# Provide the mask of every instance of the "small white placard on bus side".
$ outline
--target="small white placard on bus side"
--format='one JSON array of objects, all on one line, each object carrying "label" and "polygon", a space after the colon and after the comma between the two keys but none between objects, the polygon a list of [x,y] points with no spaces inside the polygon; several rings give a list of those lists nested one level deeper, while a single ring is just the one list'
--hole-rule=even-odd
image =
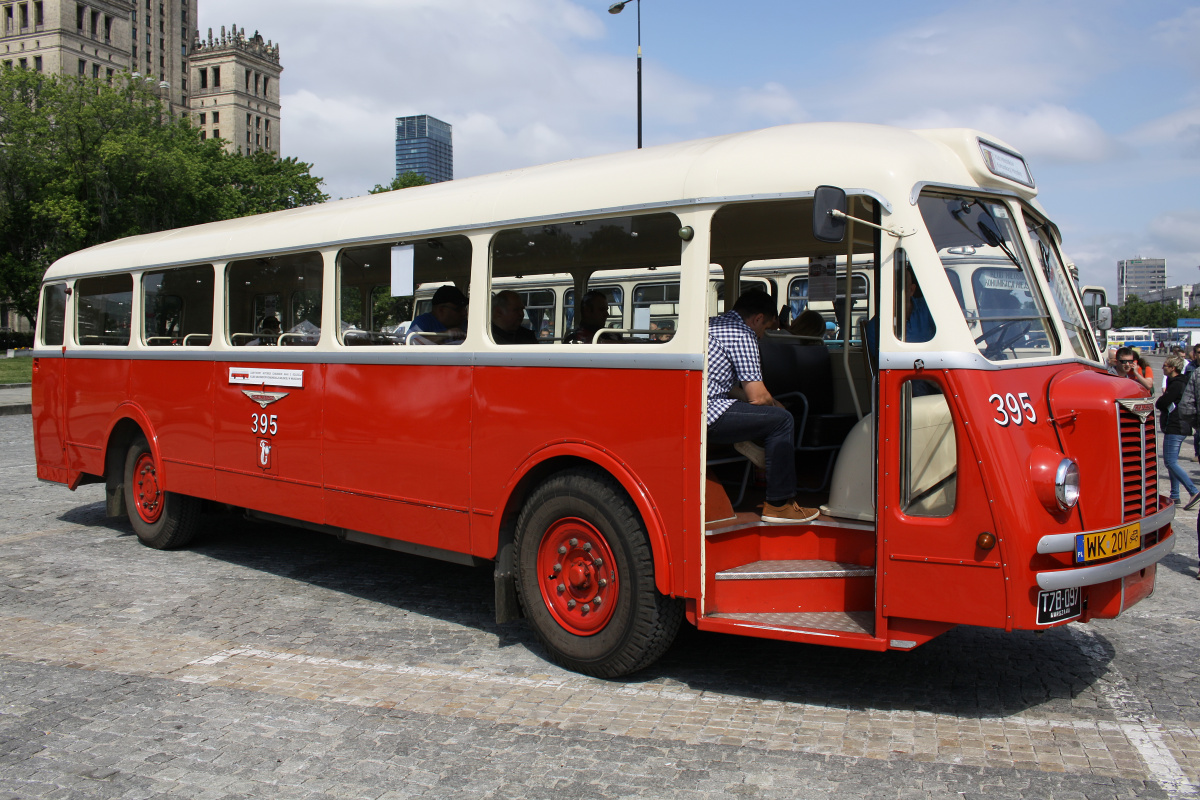
[{"label": "small white placard on bus side", "polygon": [[250,368],[242,367],[229,367],[229,384],[264,385],[283,386],[303,388],[304,370]]},{"label": "small white placard on bus side", "polygon": [[816,256],[809,259],[809,275],[808,298],[809,302],[818,301],[834,301],[836,294],[837,271],[836,264],[836,256]]},{"label": "small white placard on bus side", "polygon": [[391,248],[391,297],[410,296],[415,293],[414,280],[414,245],[400,245]]},{"label": "small white placard on bus side", "polygon": [[[651,310],[647,307],[636,307],[633,312],[633,328],[639,330],[649,330],[651,323]],[[649,338],[649,333],[636,333],[633,338],[645,339]]]}]

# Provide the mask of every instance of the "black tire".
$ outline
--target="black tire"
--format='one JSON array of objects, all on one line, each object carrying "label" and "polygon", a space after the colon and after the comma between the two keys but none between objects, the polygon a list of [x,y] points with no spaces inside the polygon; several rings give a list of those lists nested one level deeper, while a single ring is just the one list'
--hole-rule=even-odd
[{"label": "black tire", "polygon": [[[517,590],[528,620],[553,661],[571,670],[606,679],[630,674],[655,662],[672,644],[683,618],[683,601],[664,596],[656,590],[652,554],[645,527],[635,506],[617,482],[599,469],[581,468],[560,473],[542,483],[527,500],[517,520],[515,544]],[[596,595],[592,602],[584,602],[589,594]]]},{"label": "black tire", "polygon": [[143,544],[156,549],[171,549],[185,546],[193,539],[198,529],[202,502],[198,498],[161,490],[157,480],[157,464],[145,438],[139,435],[131,444],[125,460],[123,482],[124,498],[128,517],[137,536]]}]

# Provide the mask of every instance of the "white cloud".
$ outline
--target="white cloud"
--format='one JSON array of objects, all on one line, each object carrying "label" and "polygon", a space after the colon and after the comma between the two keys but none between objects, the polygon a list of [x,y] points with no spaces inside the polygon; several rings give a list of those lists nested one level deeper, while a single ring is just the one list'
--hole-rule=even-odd
[{"label": "white cloud", "polygon": [[1090,117],[1058,105],[1042,104],[1025,111],[993,106],[968,107],[953,111],[934,109],[908,117],[895,120],[889,124],[915,128],[942,127],[971,127],[993,134],[1017,148],[1033,163],[1062,163],[1103,161],[1113,157],[1121,151],[1121,145]]},{"label": "white cloud", "polygon": [[1184,209],[1163,214],[1155,218],[1150,224],[1149,231],[1154,240],[1166,249],[1183,253],[1190,253],[1193,261],[1200,260],[1200,209]]},{"label": "white cloud", "polygon": [[1172,155],[1194,158],[1200,157],[1200,108],[1188,108],[1167,115],[1143,124],[1130,131],[1125,138],[1133,144],[1150,148],[1167,147]]}]

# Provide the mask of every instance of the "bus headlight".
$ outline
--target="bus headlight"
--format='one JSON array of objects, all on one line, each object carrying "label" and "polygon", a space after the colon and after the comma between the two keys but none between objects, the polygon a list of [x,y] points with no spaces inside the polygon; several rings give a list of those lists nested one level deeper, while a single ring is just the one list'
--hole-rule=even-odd
[{"label": "bus headlight", "polygon": [[1080,495],[1079,470],[1077,463],[1069,458],[1063,458],[1058,465],[1055,476],[1055,497],[1060,507],[1064,510],[1072,509],[1077,503]]},{"label": "bus headlight", "polygon": [[1029,458],[1030,482],[1038,498],[1047,510],[1053,514],[1060,514],[1073,508],[1078,503],[1080,492],[1078,463],[1056,450],[1045,446],[1038,446],[1033,448]]}]

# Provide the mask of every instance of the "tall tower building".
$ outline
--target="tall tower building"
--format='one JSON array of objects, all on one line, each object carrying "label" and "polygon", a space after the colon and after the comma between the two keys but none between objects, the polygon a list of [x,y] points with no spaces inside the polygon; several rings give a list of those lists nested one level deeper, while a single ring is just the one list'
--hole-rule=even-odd
[{"label": "tall tower building", "polygon": [[415,172],[423,175],[432,183],[453,180],[452,125],[425,114],[396,118],[396,177],[405,172]]},{"label": "tall tower building", "polygon": [[210,27],[207,39],[200,39],[198,33],[191,52],[191,117],[205,138],[223,138],[228,141],[227,149],[248,155],[261,150],[278,152],[280,148],[280,100],[279,79],[282,71],[278,45],[265,40],[257,31],[248,39],[244,30],[234,26],[229,34],[223,26],[219,37],[215,38]]},{"label": "tall tower building", "polygon": [[1118,294],[1117,303],[1123,306],[1129,296],[1134,295],[1144,300],[1150,292],[1161,291],[1166,288],[1166,272],[1165,259],[1149,259],[1138,256],[1132,259],[1118,261],[1118,276],[1117,280]]}]

